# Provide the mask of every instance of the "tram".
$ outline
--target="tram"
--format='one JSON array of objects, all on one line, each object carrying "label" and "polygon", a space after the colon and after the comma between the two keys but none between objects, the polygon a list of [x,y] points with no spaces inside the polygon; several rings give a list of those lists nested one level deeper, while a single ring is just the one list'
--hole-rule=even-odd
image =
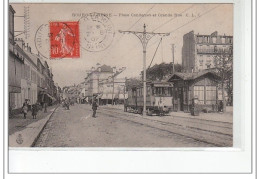
[{"label": "tram", "polygon": [[[147,114],[150,115],[155,114],[160,115],[164,115],[172,111],[173,107],[172,103],[173,95],[173,85],[172,83],[164,82],[147,82],[147,89],[146,106]],[[136,113],[142,113],[143,111],[143,86],[136,86],[131,88],[128,92],[128,100],[126,106],[126,110],[128,111],[132,111]]]}]

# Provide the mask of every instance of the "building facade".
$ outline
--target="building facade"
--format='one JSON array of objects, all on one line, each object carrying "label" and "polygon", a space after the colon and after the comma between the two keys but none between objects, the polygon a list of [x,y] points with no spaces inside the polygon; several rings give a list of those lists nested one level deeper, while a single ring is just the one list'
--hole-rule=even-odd
[{"label": "building facade", "polygon": [[8,63],[8,82],[9,102],[9,110],[12,111],[18,109],[21,105],[21,99],[19,99],[19,95],[21,94],[21,88],[22,90],[21,83],[22,70],[24,63],[24,58],[23,60],[22,55],[17,48],[17,47],[14,41],[14,16],[15,12],[11,5],[10,7],[9,5],[9,44],[8,48],[9,52]]},{"label": "building facade", "polygon": [[182,65],[185,73],[186,72],[196,72],[201,71],[205,69],[210,69],[215,67],[214,59],[216,55],[223,53],[233,53],[233,36],[222,35],[218,35],[218,32],[216,31],[209,35],[203,35],[195,34],[193,30],[183,36],[182,58]]}]

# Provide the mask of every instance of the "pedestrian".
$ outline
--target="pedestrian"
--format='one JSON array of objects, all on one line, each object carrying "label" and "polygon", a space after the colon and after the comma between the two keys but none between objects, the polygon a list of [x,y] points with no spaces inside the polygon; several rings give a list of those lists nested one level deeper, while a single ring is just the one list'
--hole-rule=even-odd
[{"label": "pedestrian", "polygon": [[160,116],[164,115],[164,110],[163,112],[164,104],[162,100],[161,98],[158,105],[159,109],[159,114]]},{"label": "pedestrian", "polygon": [[93,113],[92,117],[94,117],[95,119],[96,115],[96,111],[98,106],[97,103],[96,99],[94,99],[92,103],[92,107]]},{"label": "pedestrian", "polygon": [[47,113],[47,102],[45,102],[44,105],[44,113]]},{"label": "pedestrian", "polygon": [[26,119],[26,117],[28,110],[28,102],[27,98],[23,104],[22,111],[22,112],[24,115],[24,119]]},{"label": "pedestrian", "polygon": [[219,105],[219,112],[223,112],[223,102],[224,101],[220,100]]},{"label": "pedestrian", "polygon": [[127,112],[128,100],[129,99],[125,99],[124,104],[124,112]]},{"label": "pedestrian", "polygon": [[33,119],[36,119],[38,110],[37,102],[36,104],[33,104],[32,107],[32,113]]},{"label": "pedestrian", "polygon": [[69,110],[70,102],[70,101],[67,97],[65,100],[65,106],[67,110]]}]

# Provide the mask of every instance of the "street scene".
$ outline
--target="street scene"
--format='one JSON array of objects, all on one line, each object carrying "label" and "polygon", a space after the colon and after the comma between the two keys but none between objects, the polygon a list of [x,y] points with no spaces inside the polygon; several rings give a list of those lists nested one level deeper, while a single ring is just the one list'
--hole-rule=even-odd
[{"label": "street scene", "polygon": [[[161,148],[184,147],[233,147],[233,6],[229,4],[89,4],[38,4],[9,4],[9,51],[8,66],[9,116],[8,123],[9,147],[94,147]],[[42,12],[45,16],[41,17]]]}]

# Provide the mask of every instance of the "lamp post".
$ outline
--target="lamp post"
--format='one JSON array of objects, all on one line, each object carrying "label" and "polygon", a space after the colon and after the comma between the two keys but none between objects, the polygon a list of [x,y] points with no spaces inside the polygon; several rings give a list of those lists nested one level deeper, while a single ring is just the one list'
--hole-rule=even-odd
[{"label": "lamp post", "polygon": [[171,33],[161,33],[147,32],[146,30],[146,26],[144,23],[144,28],[143,32],[131,31],[123,31],[119,30],[120,33],[124,33],[133,34],[137,37],[138,37],[142,44],[143,50],[143,102],[144,100],[143,107],[143,116],[147,115],[146,114],[146,51],[147,45],[149,41],[152,37],[156,35],[163,36],[167,36]]}]

